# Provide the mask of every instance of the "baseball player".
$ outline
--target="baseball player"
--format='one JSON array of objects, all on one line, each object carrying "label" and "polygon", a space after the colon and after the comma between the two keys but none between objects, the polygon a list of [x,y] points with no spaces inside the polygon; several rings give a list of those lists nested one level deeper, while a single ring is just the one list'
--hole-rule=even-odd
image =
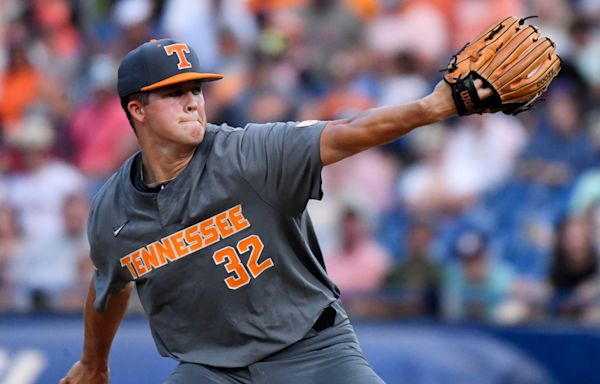
[{"label": "baseball player", "polygon": [[[127,54],[118,70],[118,90],[123,106],[137,136],[141,150],[125,162],[92,200],[88,230],[92,259],[96,269],[89,290],[84,312],[85,334],[82,356],[60,383],[105,383],[109,382],[108,357],[112,340],[124,315],[133,284],[137,287],[158,352],[180,362],[165,383],[344,383],[382,383],[363,356],[352,327],[339,300],[339,291],[327,275],[317,240],[305,208],[308,200],[321,198],[321,169],[365,149],[394,140],[415,128],[457,114],[450,87],[442,80],[427,97],[407,104],[367,110],[348,120],[250,124],[242,128],[207,124],[202,89],[205,82],[220,79],[223,75],[201,72],[197,55],[187,44],[167,39],[147,42]],[[479,98],[485,99],[491,92],[476,81]]]}]

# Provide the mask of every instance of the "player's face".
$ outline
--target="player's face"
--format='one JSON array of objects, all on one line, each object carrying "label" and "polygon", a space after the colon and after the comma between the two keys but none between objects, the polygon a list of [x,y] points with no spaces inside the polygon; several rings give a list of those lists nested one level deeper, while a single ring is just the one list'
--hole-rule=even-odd
[{"label": "player's face", "polygon": [[159,139],[182,144],[197,145],[202,142],[205,133],[206,119],[204,100],[201,88],[201,81],[190,81],[159,89],[151,92],[148,104],[144,107],[148,129]]}]

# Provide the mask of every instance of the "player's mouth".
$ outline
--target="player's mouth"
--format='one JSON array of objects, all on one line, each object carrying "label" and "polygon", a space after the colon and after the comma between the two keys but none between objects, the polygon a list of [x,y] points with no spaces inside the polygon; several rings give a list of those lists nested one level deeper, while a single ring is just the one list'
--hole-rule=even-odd
[{"label": "player's mouth", "polygon": [[183,120],[179,122],[182,124],[194,124],[196,123],[201,125],[203,123],[199,120]]}]

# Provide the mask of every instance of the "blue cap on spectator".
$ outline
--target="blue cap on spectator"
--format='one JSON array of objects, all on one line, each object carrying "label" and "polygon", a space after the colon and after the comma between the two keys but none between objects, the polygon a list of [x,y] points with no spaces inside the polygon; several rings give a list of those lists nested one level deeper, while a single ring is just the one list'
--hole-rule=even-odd
[{"label": "blue cap on spectator", "polygon": [[119,67],[118,74],[118,92],[121,98],[142,91],[147,91],[191,80],[198,80],[209,81],[221,79],[224,75],[211,73],[203,73],[200,69],[199,60],[193,49],[184,43],[169,39],[152,40],[141,45],[128,53]]}]

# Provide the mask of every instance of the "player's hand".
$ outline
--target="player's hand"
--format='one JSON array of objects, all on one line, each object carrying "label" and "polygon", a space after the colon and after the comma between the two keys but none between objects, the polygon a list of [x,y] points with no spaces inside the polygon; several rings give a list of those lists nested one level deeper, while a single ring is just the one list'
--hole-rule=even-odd
[{"label": "player's hand", "polygon": [[108,368],[104,370],[98,370],[93,367],[83,364],[80,360],[74,364],[65,377],[61,380],[59,384],[109,384],[109,373]]},{"label": "player's hand", "polygon": [[[428,101],[428,105],[440,114],[440,119],[446,118],[457,114],[457,111],[455,103],[452,97],[452,92],[450,87],[444,80],[440,80],[431,94],[427,97]],[[483,82],[479,79],[473,80],[479,97],[482,100],[492,96],[493,92],[490,88],[485,87]]]}]

